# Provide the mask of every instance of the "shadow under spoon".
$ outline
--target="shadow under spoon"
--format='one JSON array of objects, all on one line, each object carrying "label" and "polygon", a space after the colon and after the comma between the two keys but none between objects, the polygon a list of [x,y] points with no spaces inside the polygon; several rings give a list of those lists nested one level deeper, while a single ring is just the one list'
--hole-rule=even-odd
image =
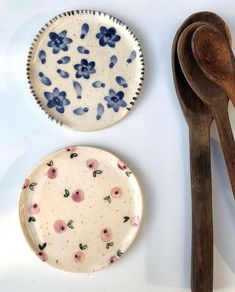
[{"label": "shadow under spoon", "polygon": [[223,90],[209,79],[205,76],[197,64],[194,58],[191,45],[192,37],[194,33],[202,24],[200,23],[194,23],[185,29],[181,35],[179,39],[177,50],[180,63],[182,70],[188,82],[192,88],[195,92],[205,104],[209,107],[216,122],[217,127],[224,156],[230,180],[231,186],[233,191],[233,195],[235,198],[235,144],[228,113],[228,99]]}]

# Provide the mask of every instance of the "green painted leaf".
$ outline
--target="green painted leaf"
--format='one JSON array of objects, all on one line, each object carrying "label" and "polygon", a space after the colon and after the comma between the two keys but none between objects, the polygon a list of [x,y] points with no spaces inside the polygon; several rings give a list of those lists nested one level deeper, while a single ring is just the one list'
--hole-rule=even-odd
[{"label": "green painted leaf", "polygon": [[68,197],[70,194],[69,190],[67,189],[65,189],[64,193],[64,197]]},{"label": "green painted leaf", "polygon": [[74,226],[71,224],[73,224],[73,220],[70,220],[67,224],[67,225],[70,229],[74,229]]},{"label": "green painted leaf", "polygon": [[34,191],[35,188],[34,187],[38,184],[35,182],[33,182],[29,184],[29,186],[30,190]]},{"label": "green painted leaf", "polygon": [[83,250],[87,249],[88,245],[85,244],[84,246],[81,242],[79,245],[79,246],[81,250]]},{"label": "green painted leaf", "polygon": [[113,246],[114,243],[112,242],[108,242],[106,245],[106,249],[108,249],[112,246]]},{"label": "green painted leaf", "polygon": [[29,217],[28,222],[30,223],[31,222],[35,222],[36,221],[35,217]]},{"label": "green painted leaf", "polygon": [[72,153],[71,152],[70,157],[72,160],[73,158],[78,156],[78,154],[76,153]]},{"label": "green painted leaf", "polygon": [[98,173],[99,174],[102,174],[103,171],[99,170],[95,170],[93,173],[93,176],[96,177]]},{"label": "green painted leaf", "polygon": [[53,161],[51,160],[46,164],[51,167],[52,165],[53,167]]},{"label": "green painted leaf", "polygon": [[47,245],[46,243],[42,243],[44,244],[39,244],[38,246],[41,251],[44,250]]},{"label": "green painted leaf", "polygon": [[125,216],[122,218],[124,219],[123,223],[126,223],[130,218],[131,217]]},{"label": "green painted leaf", "polygon": [[131,171],[127,171],[125,172],[128,177],[131,177],[129,176],[133,173]]},{"label": "green painted leaf", "polygon": [[110,203],[111,203],[111,197],[109,196],[107,196],[103,199],[106,200]]}]

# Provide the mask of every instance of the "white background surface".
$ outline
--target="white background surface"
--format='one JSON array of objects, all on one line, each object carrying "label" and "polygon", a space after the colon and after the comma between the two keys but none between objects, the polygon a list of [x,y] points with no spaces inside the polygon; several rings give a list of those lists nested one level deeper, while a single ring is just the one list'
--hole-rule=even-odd
[{"label": "white background surface", "polygon": [[[166,1],[140,0],[104,0],[100,1],[84,0],[52,0],[48,1],[30,0],[0,0],[0,131],[1,137],[0,152],[0,292],[37,292],[41,291],[74,292],[80,291],[113,292],[163,292],[190,291],[190,252],[191,222],[188,131],[174,91],[170,63],[172,41],[177,28],[186,17],[195,12],[203,10],[211,10],[223,17],[230,27],[233,37],[235,33],[235,2],[231,0],[202,0],[192,1],[184,0]],[[96,146],[113,151],[129,163],[139,177],[143,188],[145,204],[145,215],[141,231],[135,243],[120,262],[105,270],[88,275],[66,273],[52,268],[38,260],[29,248],[23,236],[18,222],[17,199],[24,178],[35,164],[48,154],[69,144],[83,144]],[[61,12],[74,9],[98,9],[114,15],[129,24],[141,42],[145,56],[146,70],[144,88],[138,103],[129,116],[121,122],[107,129],[90,133],[79,133],[57,125],[49,120],[39,109],[31,96],[26,79],[25,69],[28,51],[32,40],[40,28],[51,18]],[[235,206],[214,124],[212,130],[212,152],[214,213],[214,235],[215,239],[214,258],[214,291],[235,291]],[[230,115],[235,127],[235,111],[230,106]]]}]

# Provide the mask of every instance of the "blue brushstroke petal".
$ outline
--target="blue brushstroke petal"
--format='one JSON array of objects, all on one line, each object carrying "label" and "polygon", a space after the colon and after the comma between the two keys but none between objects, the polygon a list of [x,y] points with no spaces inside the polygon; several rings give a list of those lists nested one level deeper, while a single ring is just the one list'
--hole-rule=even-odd
[{"label": "blue brushstroke petal", "polygon": [[112,57],[111,55],[109,67],[111,68],[115,67],[114,66],[117,62],[117,58],[114,54]]},{"label": "blue brushstroke petal", "polygon": [[90,110],[86,107],[84,108],[80,107],[78,108],[73,110],[73,112],[76,116],[77,115],[81,116],[89,111]]},{"label": "blue brushstroke petal", "polygon": [[59,37],[64,38],[66,37],[67,32],[68,31],[64,30],[63,31],[59,33]]},{"label": "blue brushstroke petal", "polygon": [[89,50],[82,46],[78,46],[77,49],[79,53],[84,54],[89,54]]},{"label": "blue brushstroke petal", "polygon": [[38,74],[42,83],[47,86],[50,86],[52,84],[50,79],[47,77],[41,72],[38,73],[40,74]]},{"label": "blue brushstroke petal", "polygon": [[40,50],[39,54],[39,58],[42,64],[45,64],[46,62],[46,52],[44,50]]},{"label": "blue brushstroke petal", "polygon": [[100,87],[104,88],[105,87],[105,83],[104,83],[101,81],[96,81],[92,83],[92,86],[95,88],[102,88]]},{"label": "blue brushstroke petal", "polygon": [[69,73],[63,70],[59,69],[57,69],[57,73],[63,78],[68,78],[69,77]]},{"label": "blue brushstroke petal", "polygon": [[75,81],[73,81],[73,86],[77,96],[77,99],[81,99],[81,96],[82,88],[79,82]]},{"label": "blue brushstroke petal", "polygon": [[104,112],[104,105],[103,107],[102,103],[99,103],[97,107],[97,112],[96,119],[99,120],[100,120]]},{"label": "blue brushstroke petal", "polygon": [[126,80],[121,76],[117,76],[116,78],[116,82],[121,86],[124,88],[128,87]]},{"label": "blue brushstroke petal", "polygon": [[127,63],[131,63],[136,57],[136,52],[134,49],[130,54],[129,58],[127,59]]},{"label": "blue brushstroke petal", "polygon": [[66,57],[63,57],[56,62],[59,64],[68,64],[66,63],[70,62],[71,58],[68,56],[64,56]]},{"label": "blue brushstroke petal", "polygon": [[86,23],[85,23],[82,25],[80,38],[83,39],[84,39],[87,34],[89,31],[89,25]]}]

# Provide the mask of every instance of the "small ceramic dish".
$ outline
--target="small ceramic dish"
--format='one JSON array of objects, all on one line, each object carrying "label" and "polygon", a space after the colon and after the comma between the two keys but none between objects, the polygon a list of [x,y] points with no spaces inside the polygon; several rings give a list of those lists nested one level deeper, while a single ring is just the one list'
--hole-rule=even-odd
[{"label": "small ceramic dish", "polygon": [[92,272],[103,268],[117,261],[127,250],[137,235],[142,215],[142,194],[136,178],[126,164],[110,153],[96,148],[81,146],[71,146],[52,154],[41,161],[32,171],[25,181],[19,197],[19,213],[21,225],[26,239],[35,254],[43,261],[56,268],[71,272]]},{"label": "small ceramic dish", "polygon": [[38,104],[51,118],[59,123],[80,131],[86,131],[95,130],[107,127],[121,120],[131,109],[135,103],[141,89],[144,73],[144,64],[142,51],[139,42],[128,26],[118,19],[105,13],[87,10],[79,10],[60,14],[48,22],[38,33],[30,49],[27,66],[27,73],[31,90]]}]

